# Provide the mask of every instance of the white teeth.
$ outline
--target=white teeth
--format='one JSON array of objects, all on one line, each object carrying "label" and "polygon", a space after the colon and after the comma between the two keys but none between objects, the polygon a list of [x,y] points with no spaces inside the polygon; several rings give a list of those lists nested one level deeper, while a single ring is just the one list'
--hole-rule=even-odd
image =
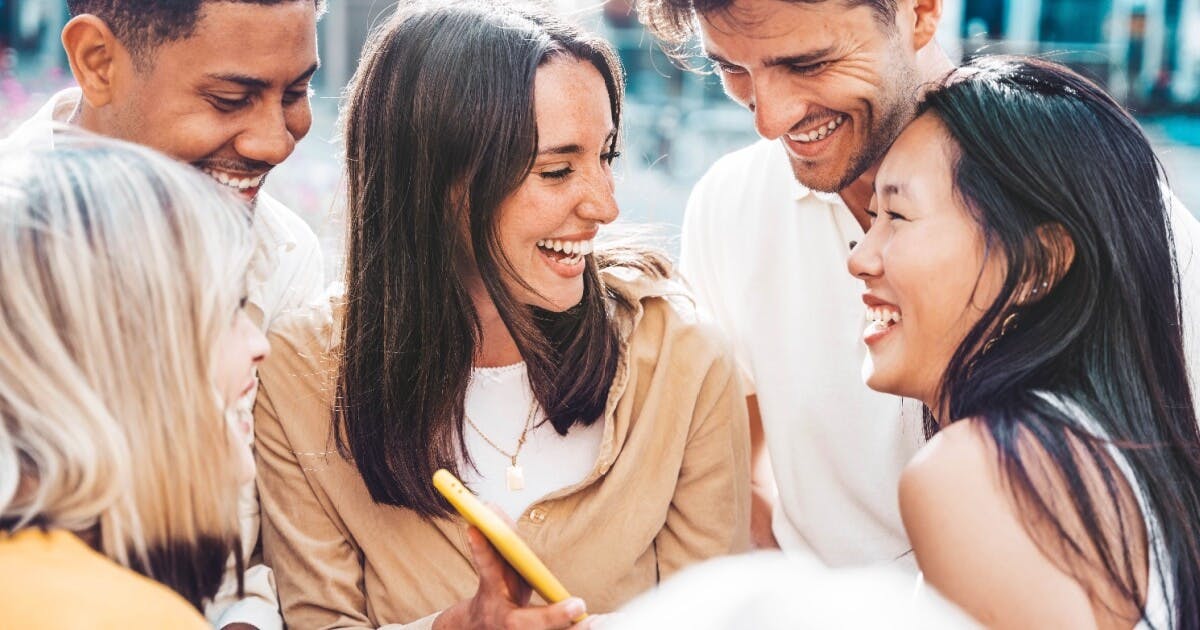
[{"label": "white teeth", "polygon": [[237,178],[231,177],[226,173],[209,169],[203,169],[203,171],[221,184],[241,191],[260,186],[265,178],[265,174],[255,177]]},{"label": "white teeth", "polygon": [[576,264],[583,259],[583,257],[591,254],[594,249],[592,240],[582,241],[568,241],[552,239],[541,239],[536,242],[537,247],[569,255],[560,261],[564,264]]},{"label": "white teeth", "polygon": [[903,320],[900,312],[891,308],[883,307],[868,307],[866,313],[866,319],[870,322],[878,325],[882,325],[886,323],[898,323]]},{"label": "white teeth", "polygon": [[823,139],[839,127],[844,122],[845,117],[840,114],[837,118],[807,133],[789,134],[789,138],[796,142],[807,143]]}]

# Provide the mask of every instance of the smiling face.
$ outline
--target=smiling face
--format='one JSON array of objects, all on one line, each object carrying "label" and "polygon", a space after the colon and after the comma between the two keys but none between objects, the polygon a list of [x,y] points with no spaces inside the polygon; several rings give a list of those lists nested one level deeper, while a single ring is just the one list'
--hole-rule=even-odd
[{"label": "smiling face", "polygon": [[255,368],[269,355],[269,345],[264,335],[247,314],[245,308],[245,300],[243,299],[228,326],[223,332],[219,340],[216,356],[215,379],[222,406],[227,410],[234,406],[240,398],[250,392],[255,384]]},{"label": "smiling face", "polygon": [[513,278],[505,278],[506,285],[519,302],[561,312],[579,303],[584,292],[583,275],[599,227],[616,219],[619,213],[614,197],[611,162],[616,157],[611,148],[615,129],[607,87],[601,74],[591,63],[564,56],[545,63],[536,71],[534,96],[538,139],[537,155],[530,173],[516,190],[498,207],[497,230],[502,253],[518,276],[532,291]]},{"label": "smiling face", "polygon": [[850,7],[838,1],[806,3],[777,0],[736,0],[729,8],[705,13],[699,20],[704,48],[731,99],[753,111],[756,129],[764,139],[779,139],[787,151],[796,180],[815,190],[831,192],[841,191],[875,164],[914,113],[919,83],[912,43],[912,27],[900,23],[883,26],[869,5]]},{"label": "smiling face", "polygon": [[268,171],[285,160],[310,129],[309,82],[318,65],[316,41],[316,10],[312,0],[300,0],[271,5],[236,2],[205,2],[192,37],[160,44],[152,52],[148,68],[136,68],[126,59],[124,79],[118,82],[98,132],[146,145],[197,167],[251,201],[256,196]]},{"label": "smiling face", "polygon": [[876,390],[919,399],[936,411],[940,382],[953,354],[990,304],[995,301],[1003,282],[1004,267],[999,255],[985,256],[984,233],[955,194],[952,183],[954,144],[940,122],[931,115],[924,115],[906,129],[885,157],[876,179],[876,197],[872,206],[873,222],[863,241],[856,246],[849,260],[850,273],[864,280],[868,322],[863,336],[870,352],[863,368],[867,385]]}]

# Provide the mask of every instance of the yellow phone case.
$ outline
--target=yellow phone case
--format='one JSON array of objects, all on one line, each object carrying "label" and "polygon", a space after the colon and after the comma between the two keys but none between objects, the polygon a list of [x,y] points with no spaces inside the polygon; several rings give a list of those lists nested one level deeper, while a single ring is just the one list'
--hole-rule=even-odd
[{"label": "yellow phone case", "polygon": [[[433,474],[433,485],[469,523],[479,529],[512,567],[521,575],[544,600],[550,603],[558,603],[571,597],[565,588],[528,546],[499,516],[486,506],[452,474],[443,468]],[[578,622],[587,616],[583,615],[574,621]]]}]

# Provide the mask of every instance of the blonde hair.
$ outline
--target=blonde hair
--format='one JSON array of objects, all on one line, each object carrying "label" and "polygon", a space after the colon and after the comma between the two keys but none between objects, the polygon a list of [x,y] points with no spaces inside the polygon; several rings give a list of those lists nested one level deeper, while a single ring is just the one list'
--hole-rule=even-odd
[{"label": "blonde hair", "polygon": [[218,338],[232,323],[244,288],[245,271],[253,248],[246,206],[193,169],[143,148],[78,132],[58,131],[55,150],[0,154],[0,429],[0,525],[11,532],[32,526],[96,533],[95,545],[110,558],[169,585],[196,605],[214,594],[229,555],[237,548],[237,466],[213,380]]}]

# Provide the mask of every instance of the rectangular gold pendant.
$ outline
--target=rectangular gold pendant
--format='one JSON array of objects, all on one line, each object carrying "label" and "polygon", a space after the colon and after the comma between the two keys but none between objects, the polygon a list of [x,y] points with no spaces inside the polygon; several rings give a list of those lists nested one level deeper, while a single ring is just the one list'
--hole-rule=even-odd
[{"label": "rectangular gold pendant", "polygon": [[506,482],[507,480],[507,487],[509,491],[518,491],[524,489],[524,482],[523,471],[521,467],[517,465],[512,465],[507,468]]}]

